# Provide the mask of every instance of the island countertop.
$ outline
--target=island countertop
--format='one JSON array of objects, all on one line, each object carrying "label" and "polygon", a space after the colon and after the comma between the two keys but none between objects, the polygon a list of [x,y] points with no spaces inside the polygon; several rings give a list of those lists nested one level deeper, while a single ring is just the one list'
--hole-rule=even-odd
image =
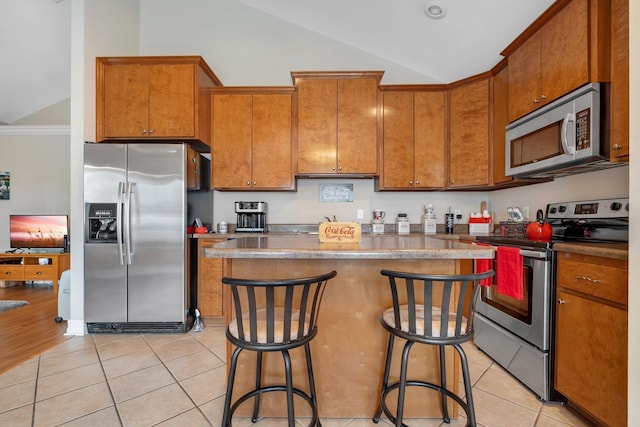
[{"label": "island countertop", "polygon": [[393,235],[363,235],[359,243],[321,243],[316,235],[286,235],[250,236],[232,239],[203,248],[203,255],[208,258],[261,258],[294,259],[451,259],[490,259],[494,257],[494,248],[487,246],[479,246],[459,241],[412,235],[405,236]]}]

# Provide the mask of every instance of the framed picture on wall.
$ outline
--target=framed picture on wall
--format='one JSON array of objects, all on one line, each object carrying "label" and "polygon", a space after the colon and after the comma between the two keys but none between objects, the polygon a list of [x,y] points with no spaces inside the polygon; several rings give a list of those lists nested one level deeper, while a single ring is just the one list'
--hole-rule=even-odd
[{"label": "framed picture on wall", "polygon": [[8,172],[0,172],[0,200],[9,200],[10,198],[10,173]]}]

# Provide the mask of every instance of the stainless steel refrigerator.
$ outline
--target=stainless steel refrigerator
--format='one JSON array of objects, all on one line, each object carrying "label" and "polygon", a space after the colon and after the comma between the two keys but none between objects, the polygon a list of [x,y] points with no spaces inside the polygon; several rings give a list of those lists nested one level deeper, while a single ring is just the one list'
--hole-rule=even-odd
[{"label": "stainless steel refrigerator", "polygon": [[186,178],[186,146],[181,144],[132,143],[126,144],[86,143],[84,148],[84,192],[85,220],[84,259],[85,294],[84,316],[89,332],[185,332],[190,325],[188,284],[186,278],[186,239],[187,205]]}]

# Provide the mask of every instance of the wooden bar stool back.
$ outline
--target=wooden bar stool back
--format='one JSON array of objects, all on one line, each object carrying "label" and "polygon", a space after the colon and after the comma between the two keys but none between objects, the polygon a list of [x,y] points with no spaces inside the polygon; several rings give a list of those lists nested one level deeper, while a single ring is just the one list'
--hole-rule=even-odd
[{"label": "wooden bar stool back", "polygon": [[[236,347],[231,356],[222,426],[231,426],[233,414],[240,404],[253,397],[254,403],[252,421],[256,422],[258,415],[260,394],[281,390],[286,393],[288,426],[295,427],[295,420],[293,394],[301,397],[311,406],[312,418],[309,426],[321,426],[318,413],[309,342],[317,335],[317,318],[326,283],[338,273],[333,272],[313,277],[277,280],[250,280],[226,277],[222,279],[222,283],[229,286],[236,317],[229,324],[226,331],[226,337]],[[238,357],[243,350],[257,351],[256,381],[254,389],[244,394],[231,403]],[[284,362],[286,384],[262,385],[262,361],[264,352],[281,352]],[[309,393],[293,386],[291,360],[289,350],[304,345],[309,385]]]},{"label": "wooden bar stool back", "polygon": [[[446,423],[450,422],[447,404],[447,397],[456,401],[463,409],[467,416],[467,425],[475,426],[476,422],[467,359],[461,344],[471,339],[473,334],[473,318],[476,295],[479,290],[479,282],[494,275],[493,270],[484,273],[464,275],[426,275],[386,270],[382,270],[381,274],[389,278],[393,306],[385,311],[381,317],[381,323],[389,333],[389,337],[383,382],[378,411],[372,420],[377,424],[383,412],[396,426],[402,426],[405,392],[406,386],[418,386],[440,391],[443,419]],[[440,385],[420,380],[407,380],[407,372],[410,350],[415,343],[439,346]],[[446,387],[445,349],[447,345],[453,346],[460,356],[462,368],[466,402]],[[402,354],[399,381],[389,384],[389,375],[395,336],[406,340]],[[396,414],[390,411],[386,403],[387,393],[398,388],[398,398]],[[465,297],[467,292],[472,292],[465,311]]]}]

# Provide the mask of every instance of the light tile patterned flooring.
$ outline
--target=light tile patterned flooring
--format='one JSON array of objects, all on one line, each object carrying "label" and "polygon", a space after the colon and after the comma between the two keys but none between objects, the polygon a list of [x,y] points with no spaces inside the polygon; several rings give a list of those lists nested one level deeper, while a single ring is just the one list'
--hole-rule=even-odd
[{"label": "light tile patterned flooring", "polygon": [[[203,331],[184,334],[97,334],[71,338],[54,348],[0,375],[0,426],[20,427],[25,426],[181,426],[220,426],[225,390],[225,338],[223,325],[207,325]],[[584,426],[589,425],[564,407],[554,404],[543,404],[521,384],[470,343],[464,346],[470,361],[477,420],[484,427],[507,426],[511,427]],[[360,427],[376,425],[369,419],[320,419],[325,427]],[[422,420],[406,420],[412,427],[446,426],[441,420],[426,419]],[[285,426],[285,419],[263,418],[255,424],[260,427]],[[235,417],[233,425],[241,427],[252,425],[249,419]],[[463,426],[467,420],[460,418],[447,425]],[[391,424],[384,417],[378,425],[387,427]]]}]

